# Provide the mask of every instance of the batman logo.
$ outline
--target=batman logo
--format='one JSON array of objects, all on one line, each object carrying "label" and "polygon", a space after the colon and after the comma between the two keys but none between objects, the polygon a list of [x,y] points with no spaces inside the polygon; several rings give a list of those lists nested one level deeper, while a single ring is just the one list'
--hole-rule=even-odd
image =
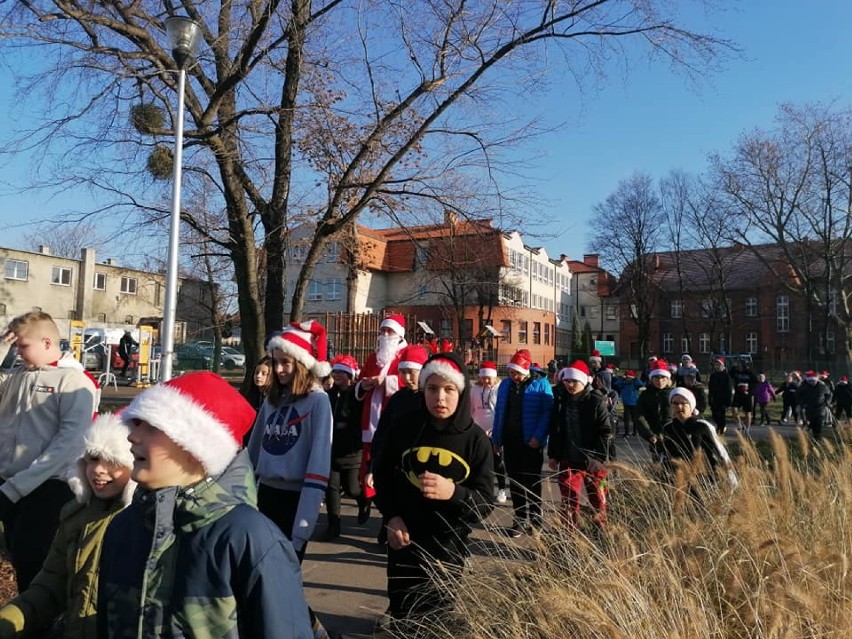
[{"label": "batman logo", "polygon": [[409,448],[402,453],[401,466],[408,480],[416,487],[422,487],[418,475],[428,471],[442,476],[456,484],[463,482],[470,474],[470,468],[467,462],[456,453],[443,448],[427,446]]}]

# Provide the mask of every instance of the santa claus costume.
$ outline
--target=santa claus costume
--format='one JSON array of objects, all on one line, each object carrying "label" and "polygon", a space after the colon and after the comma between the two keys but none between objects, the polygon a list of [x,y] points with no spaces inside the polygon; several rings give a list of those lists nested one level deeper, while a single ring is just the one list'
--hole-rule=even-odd
[{"label": "santa claus costume", "polygon": [[390,398],[402,387],[403,383],[398,371],[398,366],[403,349],[408,345],[405,339],[405,318],[399,314],[389,315],[381,322],[377,348],[368,358],[360,372],[359,380],[355,387],[355,399],[363,402],[361,418],[362,447],[361,481],[364,486],[364,497],[371,500],[375,494],[373,487],[366,481],[371,455],[372,440],[382,412]]}]

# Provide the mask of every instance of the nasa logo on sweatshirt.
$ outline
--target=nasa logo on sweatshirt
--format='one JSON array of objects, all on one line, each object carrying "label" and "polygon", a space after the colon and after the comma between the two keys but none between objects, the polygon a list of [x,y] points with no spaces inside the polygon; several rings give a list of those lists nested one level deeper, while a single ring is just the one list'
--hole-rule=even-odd
[{"label": "nasa logo on sweatshirt", "polygon": [[302,417],[293,406],[286,409],[277,411],[267,420],[262,441],[262,448],[271,455],[284,455],[295,446],[302,432],[304,423],[310,415],[310,411]]}]

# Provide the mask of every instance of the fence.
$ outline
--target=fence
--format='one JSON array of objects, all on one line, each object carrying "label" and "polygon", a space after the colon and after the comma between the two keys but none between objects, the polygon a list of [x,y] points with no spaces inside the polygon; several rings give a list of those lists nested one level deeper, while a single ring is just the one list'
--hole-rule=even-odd
[{"label": "fence", "polygon": [[[328,340],[329,358],[337,354],[351,354],[358,362],[362,366],[371,353],[375,351],[379,329],[383,316],[374,314],[326,313],[310,314],[310,318],[318,321],[326,328]],[[417,343],[422,336],[422,331],[418,328],[416,315],[405,315],[406,339],[409,343]]]}]

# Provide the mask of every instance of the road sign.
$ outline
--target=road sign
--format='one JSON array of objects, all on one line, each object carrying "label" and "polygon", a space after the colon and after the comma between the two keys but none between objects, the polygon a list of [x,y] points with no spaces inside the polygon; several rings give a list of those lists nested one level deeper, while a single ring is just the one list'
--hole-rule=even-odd
[{"label": "road sign", "polygon": [[598,350],[601,356],[615,356],[615,341],[594,341],[594,346],[595,350]]}]

